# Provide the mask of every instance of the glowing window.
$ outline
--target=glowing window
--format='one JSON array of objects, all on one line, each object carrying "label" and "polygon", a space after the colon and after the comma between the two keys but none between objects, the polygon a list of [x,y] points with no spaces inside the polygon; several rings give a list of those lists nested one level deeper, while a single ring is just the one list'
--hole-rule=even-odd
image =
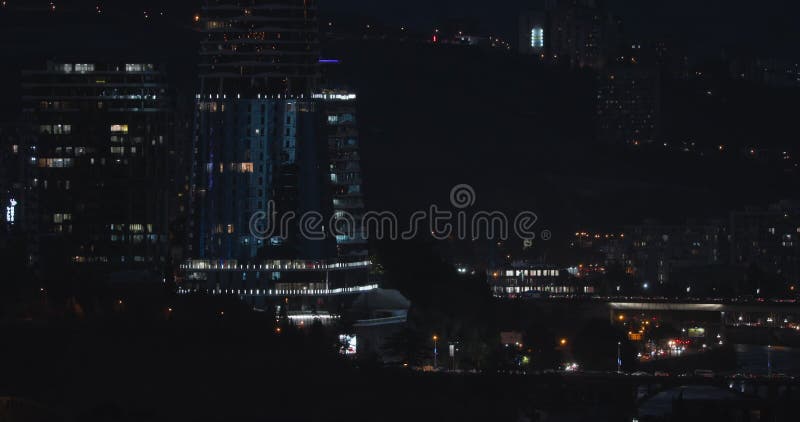
[{"label": "glowing window", "polygon": [[57,124],[58,125],[53,125],[52,129],[52,133],[55,134],[70,134],[71,132],[71,125],[67,125]]},{"label": "glowing window", "polygon": [[67,214],[57,213],[59,214],[54,214],[53,221],[55,223],[61,223],[65,222],[70,221],[72,217],[71,214]]},{"label": "glowing window", "polygon": [[544,48],[544,33],[543,28],[539,27],[534,27],[531,31],[531,47],[536,48]]},{"label": "glowing window", "polygon": [[75,64],[74,68],[76,72],[84,73],[89,72],[94,72],[95,68],[95,64]]},{"label": "glowing window", "polygon": [[129,129],[129,128],[127,124],[115,124],[111,125],[110,130],[113,133],[120,133],[127,134]]},{"label": "glowing window", "polygon": [[152,71],[155,67],[151,64],[126,64],[125,67],[126,72],[141,72]]},{"label": "glowing window", "polygon": [[[68,168],[73,166],[73,159],[69,158],[42,158],[38,160],[38,164],[40,168]],[[36,160],[34,157],[32,160]]]}]

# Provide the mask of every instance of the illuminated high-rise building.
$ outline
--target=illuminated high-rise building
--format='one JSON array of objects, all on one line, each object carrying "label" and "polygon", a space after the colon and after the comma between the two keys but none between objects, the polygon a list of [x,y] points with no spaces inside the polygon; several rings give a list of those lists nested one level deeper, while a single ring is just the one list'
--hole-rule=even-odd
[{"label": "illuminated high-rise building", "polygon": [[352,259],[357,258],[366,258],[368,254],[367,240],[364,233],[363,220],[365,209],[360,158],[360,141],[356,109],[356,94],[346,90],[323,90],[314,97],[323,101],[327,125],[328,149],[330,164],[330,179],[332,188],[333,213],[338,217],[352,217],[350,227],[344,232],[336,234],[337,255],[342,258]]},{"label": "illuminated high-rise building", "polygon": [[519,23],[519,50],[521,54],[537,55],[549,62],[566,64],[572,67],[602,68],[614,59],[619,48],[620,26],[619,20],[605,9],[602,0],[547,0],[544,9],[523,15]]},{"label": "illuminated high-rise building", "polygon": [[[357,179],[342,189],[334,163],[344,156],[357,164],[357,144],[351,145],[352,154],[346,155],[330,145],[333,139],[331,117],[348,114],[327,108],[341,105],[327,99],[317,88],[320,77],[319,33],[316,2],[311,0],[256,0],[250,1],[208,0],[196,20],[204,36],[201,43],[200,88],[196,98],[192,184],[192,225],[191,260],[184,266],[186,281],[183,290],[240,295],[251,299],[305,292],[319,294],[337,294],[364,285],[369,267],[365,252],[341,253],[345,239],[331,235],[330,224],[335,209],[345,195],[361,195]],[[294,215],[286,224],[287,232],[265,234],[256,229],[254,216],[264,213],[276,226],[285,216]],[[325,232],[322,239],[300,233],[301,217],[314,214],[321,219],[315,230]]]},{"label": "illuminated high-rise building", "polygon": [[319,35],[316,0],[252,0],[246,1],[224,0],[207,0],[197,20],[203,35],[200,50],[200,68],[201,94],[223,94],[253,97],[259,95],[302,95],[312,91],[320,76],[319,55]]},{"label": "illuminated high-rise building", "polygon": [[543,59],[549,56],[547,47],[550,41],[548,32],[550,15],[544,11],[525,14],[520,16],[519,27],[519,50],[520,54],[527,54],[538,55]]},{"label": "illuminated high-rise building", "polygon": [[50,271],[74,265],[98,277],[135,270],[149,272],[160,281],[166,263],[170,206],[176,202],[171,197],[170,153],[173,153],[173,107],[164,72],[152,64],[134,63],[63,63],[48,63],[46,68],[23,72],[23,116],[31,133],[29,139],[18,147],[27,162],[24,203],[18,204],[24,211],[26,229],[33,234],[32,251],[33,261]]}]

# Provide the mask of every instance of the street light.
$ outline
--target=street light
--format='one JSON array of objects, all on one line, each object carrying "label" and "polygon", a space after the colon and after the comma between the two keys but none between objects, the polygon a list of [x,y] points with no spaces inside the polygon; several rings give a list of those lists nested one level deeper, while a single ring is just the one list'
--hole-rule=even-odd
[{"label": "street light", "polygon": [[559,343],[561,346],[565,346],[567,343],[567,339],[565,338],[561,338],[563,339],[560,339]]},{"label": "street light", "polygon": [[771,353],[772,349],[770,344],[767,347],[767,362],[768,376],[771,377],[772,375],[772,364]]},{"label": "street light", "polygon": [[621,341],[618,341],[617,354],[617,372],[620,373],[621,373],[621,362],[622,364],[621,357]]},{"label": "street light", "polygon": [[435,370],[438,366],[438,336],[434,334],[433,336],[434,346],[434,368]]}]

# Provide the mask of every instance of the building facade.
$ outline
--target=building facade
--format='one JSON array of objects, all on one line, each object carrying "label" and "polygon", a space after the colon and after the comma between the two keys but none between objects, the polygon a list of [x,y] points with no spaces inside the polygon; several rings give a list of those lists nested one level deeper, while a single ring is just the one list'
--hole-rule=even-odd
[{"label": "building facade", "polygon": [[332,185],[332,198],[334,219],[343,223],[335,235],[337,251],[337,256],[343,259],[365,259],[368,255],[368,247],[363,225],[365,208],[363,190],[363,183],[360,160],[360,140],[356,115],[356,94],[346,90],[323,90],[313,96],[317,99],[323,101],[326,116],[328,148],[330,167],[330,181]]},{"label": "building facade", "polygon": [[0,234],[8,235],[14,232],[25,232],[23,204],[27,204],[28,189],[24,181],[28,178],[27,175],[32,169],[26,157],[30,139],[29,132],[26,128],[19,125],[0,125],[0,209],[5,217],[1,220],[4,224],[0,228]]},{"label": "building facade", "polygon": [[74,263],[102,277],[123,271],[145,271],[160,279],[167,257],[169,203],[169,153],[172,149],[173,117],[172,102],[164,73],[153,64],[135,63],[48,63],[46,68],[23,72],[23,115],[31,137],[23,153],[29,168],[25,170],[26,197],[20,206],[24,209],[26,229],[33,234],[33,262],[53,270]]},{"label": "building facade", "polygon": [[626,63],[612,65],[599,73],[597,85],[597,107],[596,111],[598,138],[601,142],[632,145],[636,146],[654,142],[660,138],[661,96],[661,79],[659,70],[649,66]]},{"label": "building facade", "polygon": [[676,225],[668,225],[655,222],[646,222],[640,225],[625,227],[625,239],[629,242],[631,259],[637,275],[643,282],[653,286],[669,284],[676,271],[724,264],[727,238],[726,228],[723,222],[713,222],[706,224],[691,223]]},{"label": "building facade", "polygon": [[221,0],[207,1],[196,21],[203,35],[200,50],[200,90],[196,98],[191,185],[192,213],[190,260],[183,264],[186,292],[234,294],[257,302],[269,297],[306,292],[302,297],[351,294],[368,285],[369,266],[360,226],[352,236],[332,232],[337,219],[346,209],[355,214],[364,213],[353,93],[318,89],[320,70],[319,33],[316,4],[312,1],[283,0],[242,2]]},{"label": "building facade", "polygon": [[731,237],[730,262],[734,265],[755,265],[765,272],[773,274],[786,282],[795,283],[800,281],[800,246],[797,241],[800,236],[800,205],[795,201],[783,201],[764,208],[751,208],[740,211],[735,211],[730,214],[730,233]]},{"label": "building facade", "polygon": [[524,262],[516,262],[509,266],[500,268],[492,268],[487,270],[487,281],[494,297],[502,298],[517,298],[536,297],[544,295],[587,294],[592,294],[595,290],[593,286],[584,285],[581,280],[571,276],[569,271],[551,265],[535,264]]},{"label": "building facade", "polygon": [[615,58],[619,49],[620,35],[620,20],[607,11],[600,0],[553,0],[545,2],[545,9],[525,14],[520,18],[519,29],[519,53],[537,55],[549,62],[566,64],[571,67],[601,69]]}]

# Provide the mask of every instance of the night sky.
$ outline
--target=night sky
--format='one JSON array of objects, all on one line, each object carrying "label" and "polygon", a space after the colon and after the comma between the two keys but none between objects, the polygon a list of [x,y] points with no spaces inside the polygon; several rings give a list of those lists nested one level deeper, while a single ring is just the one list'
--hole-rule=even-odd
[{"label": "night sky", "polygon": [[[493,189],[477,185],[481,179],[491,186],[518,179],[523,186],[494,189],[499,197],[511,198],[528,188],[531,180],[564,187],[553,192],[538,192],[538,196],[560,195],[570,199],[574,192],[599,192],[602,186],[619,186],[618,180],[625,175],[609,175],[605,182],[597,176],[610,166],[599,169],[589,152],[584,167],[586,179],[563,170],[575,165],[570,156],[559,162],[550,151],[539,151],[568,139],[591,140],[592,88],[542,92],[543,87],[573,88],[589,80],[566,75],[547,75],[548,82],[542,86],[527,67],[517,65],[514,53],[487,63],[479,53],[462,52],[446,58],[434,53],[425,60],[415,61],[418,51],[368,51],[362,46],[354,45],[329,53],[348,62],[349,81],[376,113],[364,112],[365,136],[381,148],[371,153],[375,164],[370,179],[375,186],[385,186],[408,170],[406,162],[425,167],[436,177],[420,176],[419,186],[429,179],[441,181],[424,197],[439,198],[455,183],[466,181],[489,193]],[[26,19],[4,19],[0,11],[0,51],[4,56],[0,72],[0,122],[11,122],[19,112],[19,71],[25,67],[38,68],[47,60],[145,60],[166,63],[175,85],[185,92],[193,92],[198,35],[191,30],[193,17],[203,0],[103,2],[103,19],[92,14],[97,2],[84,0],[56,1],[59,11],[77,8],[85,12],[80,19],[61,19],[57,26],[47,13],[32,14]],[[722,51],[755,53],[759,57],[800,58],[800,27],[795,20],[800,14],[800,2],[785,0],[760,2],[737,0],[673,0],[668,2],[648,0],[611,0],[609,8],[622,17],[628,37],[665,37],[688,44],[690,52],[706,57],[718,57]],[[536,1],[508,0],[409,0],[401,1],[349,0],[320,0],[323,17],[359,17],[426,31],[451,19],[475,19],[483,31],[503,36],[514,42],[520,11],[537,5]],[[504,165],[500,172],[484,167],[485,162],[504,159],[501,152],[521,148],[514,157],[549,157],[550,166],[522,180],[512,170],[525,166]],[[479,96],[465,96],[464,86],[485,87],[482,96],[506,103],[509,110],[522,110],[521,114],[498,112]],[[462,95],[452,102],[461,106],[447,114],[433,102],[419,102],[419,97],[447,98]],[[651,210],[629,207],[627,217],[615,211],[618,220],[631,221],[631,216],[652,215]],[[381,94],[402,85],[402,99],[385,102]],[[398,159],[397,145],[407,145],[414,141],[420,149],[403,148],[408,160]],[[405,119],[428,124],[424,131],[409,130]],[[635,200],[635,205],[647,205],[656,211],[667,208],[655,202]],[[24,2],[46,11],[50,1],[28,0]],[[453,155],[452,166],[442,166],[441,156]],[[671,174],[672,164],[664,160],[662,174]],[[151,10],[153,18],[145,23],[141,11]],[[738,206],[719,200],[718,209]],[[505,133],[482,133],[489,128],[501,128]],[[504,74],[487,83],[485,74]],[[756,127],[763,121],[750,118],[744,120]],[[535,133],[535,143],[523,138],[526,133]],[[463,69],[455,79],[449,72],[454,68]],[[515,96],[498,95],[509,90],[513,85]],[[423,147],[436,153],[418,156]],[[638,197],[626,191],[619,195],[629,199]],[[586,221],[587,216],[570,216],[571,220]],[[590,182],[605,183],[600,187],[588,188]],[[778,125],[772,132],[790,133]],[[713,131],[716,120],[703,127]],[[694,185],[689,173],[685,186]],[[453,149],[453,145],[467,145],[467,149]],[[553,209],[565,204],[553,200]],[[704,191],[697,196],[714,199]],[[387,107],[397,107],[393,112],[382,112]],[[748,107],[735,107],[747,115]],[[766,121],[780,120],[780,113]],[[386,207],[398,206],[387,199]],[[558,119],[571,116],[567,122]]]},{"label": "night sky", "polygon": [[[758,2],[750,0],[675,0],[667,1],[645,0],[606,0],[609,9],[622,18],[628,35],[634,37],[664,37],[687,42],[697,51],[708,53],[719,52],[722,47],[736,47],[773,56],[796,59],[800,52],[796,42],[800,37],[800,27],[795,19],[800,13],[800,3],[792,0],[767,0]],[[438,24],[454,18],[476,19],[483,30],[511,39],[515,38],[517,21],[520,11],[537,7],[545,0],[415,0],[393,1],[355,0],[319,0],[324,16],[357,16],[375,19],[386,23],[411,26],[421,30],[428,30]],[[141,16],[141,10],[168,10],[174,20],[184,16],[188,21],[199,8],[203,0],[172,0],[168,2],[151,0],[132,2],[113,2],[74,0],[55,0],[59,8],[81,7],[91,11],[99,2],[108,12],[121,8],[129,10],[131,17]],[[47,8],[51,2],[43,0],[8,0],[9,5],[24,4],[28,7]]]},{"label": "night sky", "polygon": [[[62,19],[58,26],[48,16],[50,0],[6,0],[9,8],[37,9],[43,12],[10,17],[0,9],[0,50],[4,59],[0,71],[0,86],[5,94],[0,99],[0,121],[8,120],[7,113],[16,110],[18,73],[22,66],[39,66],[46,59],[70,58],[120,57],[184,63],[192,61],[196,46],[190,31],[192,16],[199,11],[202,0],[173,0],[169,1],[143,0],[137,2],[72,0],[55,0],[58,14],[70,10],[80,10],[80,19]],[[789,0],[768,0],[760,2],[741,0],[673,0],[668,2],[651,0],[607,0],[608,8],[623,19],[625,34],[630,38],[665,38],[686,47],[696,61],[741,53],[751,56],[800,60],[800,26],[795,19],[800,13],[800,2]],[[544,0],[415,0],[393,1],[355,0],[319,0],[323,18],[352,18],[390,25],[404,25],[422,32],[431,31],[435,26],[454,19],[475,21],[483,32],[501,36],[515,44],[518,18],[521,11],[539,7]],[[102,20],[93,12],[99,3],[103,9]],[[153,18],[144,25],[143,13],[147,9]],[[158,17],[158,11],[166,14]]]},{"label": "night sky", "polygon": [[[625,27],[630,36],[667,37],[687,42],[697,51],[710,54],[724,47],[736,46],[772,55],[795,59],[800,52],[797,42],[800,37],[800,27],[796,19],[800,11],[800,3],[790,0],[768,0],[760,2],[740,0],[675,0],[667,1],[645,0],[610,0],[607,7],[623,19]],[[386,21],[428,28],[447,19],[457,17],[479,19],[482,29],[510,38],[515,36],[517,18],[521,10],[535,7],[542,1],[532,0],[410,0],[402,1],[339,0],[322,2],[322,8],[329,13],[343,13],[377,17]]]}]

